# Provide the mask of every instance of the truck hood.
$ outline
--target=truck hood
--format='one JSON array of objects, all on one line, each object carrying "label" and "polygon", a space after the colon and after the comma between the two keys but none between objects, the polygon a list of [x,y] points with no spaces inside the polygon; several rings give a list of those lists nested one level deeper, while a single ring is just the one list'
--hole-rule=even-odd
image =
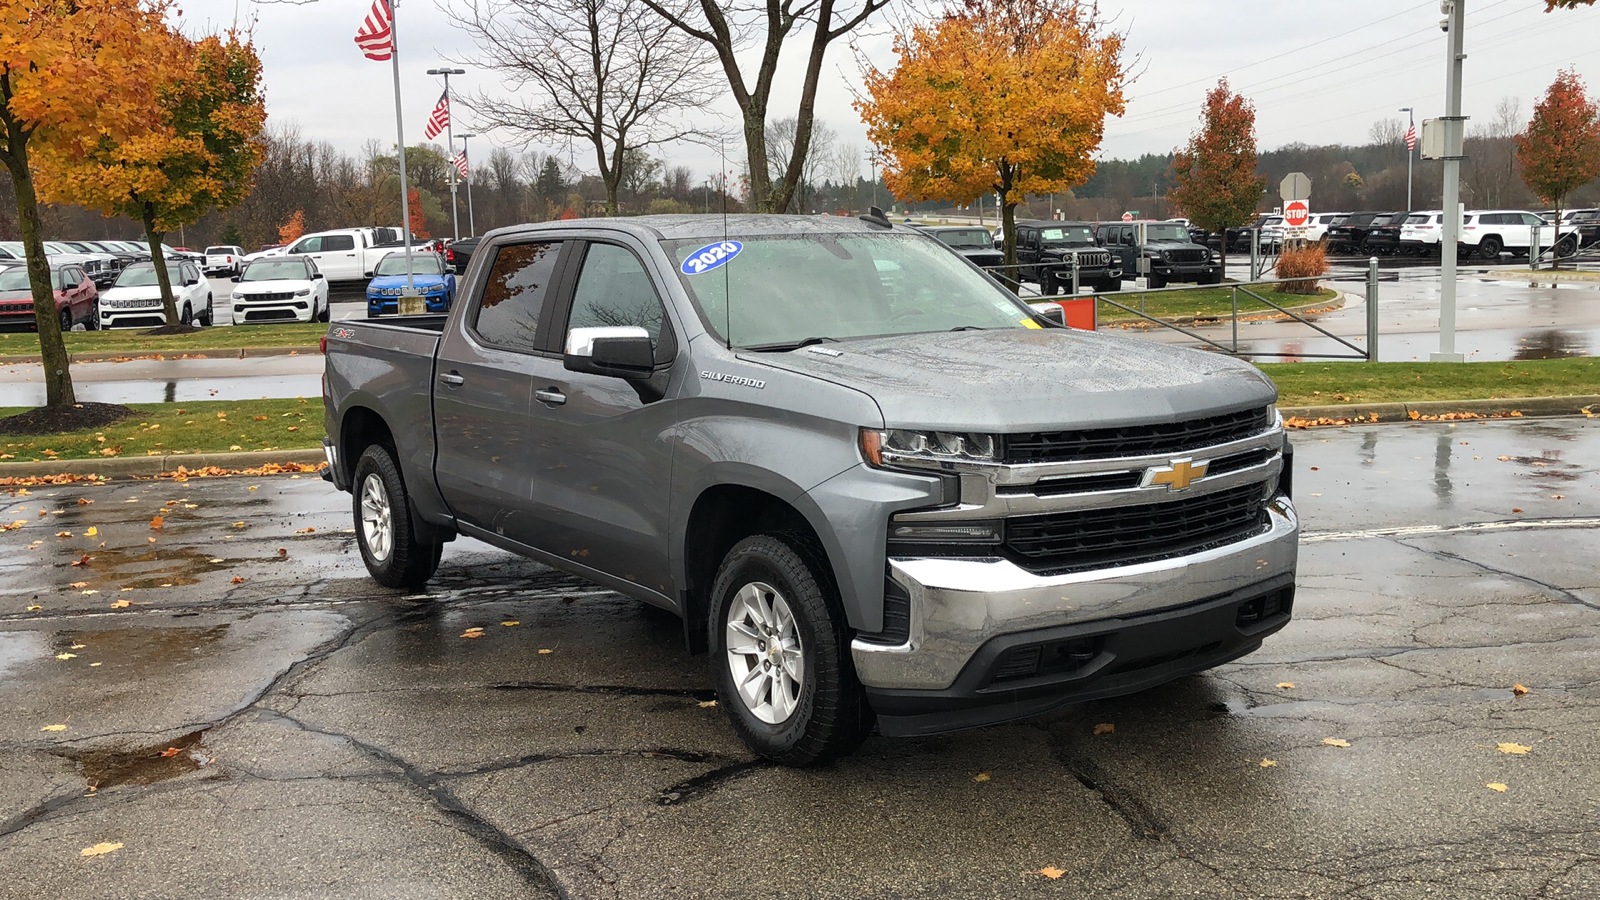
[{"label": "truck hood", "polygon": [[235,295],[248,297],[255,294],[292,292],[311,289],[314,283],[307,279],[276,279],[244,282],[238,282],[234,290]]},{"label": "truck hood", "polygon": [[888,427],[996,433],[1132,425],[1183,419],[1268,405],[1276,400],[1276,388],[1252,365],[1218,354],[1172,347],[1157,342],[1062,329],[1007,329],[898,336],[819,345],[837,357],[809,348],[783,353],[740,352],[739,358],[858,389],[875,399]]}]

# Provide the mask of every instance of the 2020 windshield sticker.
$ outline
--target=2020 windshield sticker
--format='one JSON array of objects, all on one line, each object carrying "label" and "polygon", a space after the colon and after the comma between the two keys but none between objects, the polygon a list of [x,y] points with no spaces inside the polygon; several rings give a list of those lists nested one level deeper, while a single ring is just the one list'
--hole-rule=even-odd
[{"label": "2020 windshield sticker", "polygon": [[691,275],[703,274],[723,266],[737,256],[742,250],[742,242],[728,240],[708,245],[692,252],[684,261],[680,268],[683,274]]}]

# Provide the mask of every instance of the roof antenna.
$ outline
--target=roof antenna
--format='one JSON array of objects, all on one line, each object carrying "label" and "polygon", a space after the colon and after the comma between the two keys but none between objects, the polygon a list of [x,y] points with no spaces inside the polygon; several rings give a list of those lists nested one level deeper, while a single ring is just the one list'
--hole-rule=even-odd
[{"label": "roof antenna", "polygon": [[867,214],[859,216],[860,220],[872,225],[888,229],[892,229],[892,222],[887,218],[882,209],[876,206],[871,206]]},{"label": "roof antenna", "polygon": [[[719,154],[721,169],[718,179],[722,182],[721,199],[721,210],[724,244],[729,241],[728,229],[727,193],[726,186],[727,168],[725,150],[725,138],[719,136]],[[733,299],[731,295],[731,278],[728,271],[729,266],[725,263],[722,267],[724,274],[725,311],[725,338],[729,351],[733,349],[731,329],[731,310]]]}]

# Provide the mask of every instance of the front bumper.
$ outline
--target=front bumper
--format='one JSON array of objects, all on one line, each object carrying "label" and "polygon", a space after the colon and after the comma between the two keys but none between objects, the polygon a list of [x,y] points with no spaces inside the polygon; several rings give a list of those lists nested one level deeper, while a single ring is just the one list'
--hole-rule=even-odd
[{"label": "front bumper", "polygon": [[100,328],[105,329],[132,327],[160,327],[166,324],[164,308],[160,306],[153,307],[111,308],[100,306]]},{"label": "front bumper", "polygon": [[231,301],[234,323],[240,323],[283,321],[311,322],[313,317],[314,296],[289,300],[255,301]]},{"label": "front bumper", "polygon": [[1219,274],[1222,270],[1219,263],[1174,263],[1163,260],[1153,260],[1151,267],[1152,273],[1164,277],[1168,280],[1186,281],[1194,280]]},{"label": "front bumper", "polygon": [[[1168,560],[1057,576],[1035,575],[1004,559],[890,558],[889,578],[910,596],[910,639],[892,647],[858,639],[852,643],[852,657],[886,734],[928,734],[1033,715],[1067,703],[1132,692],[1242,656],[1288,621],[1298,549],[1299,523],[1290,499],[1281,495],[1268,504],[1269,528],[1256,536],[1212,550]],[[1240,609],[1272,595],[1282,611],[1246,624]],[[1017,656],[1036,653],[1041,664],[1033,675],[1018,667]],[[1061,653],[1088,654],[1068,668],[1051,663]]]},{"label": "front bumper", "polygon": [[[367,299],[369,317],[373,317],[386,314],[391,315],[397,314],[399,297],[390,296],[373,296],[369,295]],[[427,311],[431,313],[439,313],[448,311],[448,302],[446,296],[441,293],[423,295]]]}]

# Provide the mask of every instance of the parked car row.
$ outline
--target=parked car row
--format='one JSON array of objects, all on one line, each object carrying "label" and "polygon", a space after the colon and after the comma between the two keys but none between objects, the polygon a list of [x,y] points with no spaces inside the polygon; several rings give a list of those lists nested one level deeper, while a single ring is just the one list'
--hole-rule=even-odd
[{"label": "parked car row", "polygon": [[[1441,210],[1401,210],[1316,213],[1295,235],[1305,241],[1323,241],[1329,254],[1340,255],[1418,257],[1439,256],[1444,214]],[[1472,210],[1464,213],[1458,255],[1474,255],[1491,261],[1505,252],[1525,256],[1529,251],[1533,226],[1543,226],[1540,243],[1546,254],[1553,243],[1557,254],[1564,257],[1600,242],[1600,208],[1565,213],[1559,231],[1551,227],[1554,213],[1547,216],[1524,210]],[[1260,247],[1270,253],[1280,248],[1288,232],[1281,214],[1261,214],[1251,225],[1228,229],[1220,236],[1189,226],[1192,241],[1219,249],[1226,243],[1229,252],[1249,252],[1253,232],[1260,232]]]},{"label": "parked car row", "polygon": [[[1208,248],[1191,240],[1190,228],[1179,222],[1127,221],[1097,223],[1037,220],[1016,221],[1018,279],[1037,284],[1042,295],[1052,296],[1064,286],[1070,291],[1075,269],[1078,284],[1102,293],[1120,290],[1122,281],[1145,275],[1150,288],[1160,288],[1174,281],[1216,285],[1222,281],[1222,267]],[[918,228],[922,232],[942,242],[978,266],[987,268],[1001,265],[1003,260],[989,232],[981,227],[951,226]]]}]

